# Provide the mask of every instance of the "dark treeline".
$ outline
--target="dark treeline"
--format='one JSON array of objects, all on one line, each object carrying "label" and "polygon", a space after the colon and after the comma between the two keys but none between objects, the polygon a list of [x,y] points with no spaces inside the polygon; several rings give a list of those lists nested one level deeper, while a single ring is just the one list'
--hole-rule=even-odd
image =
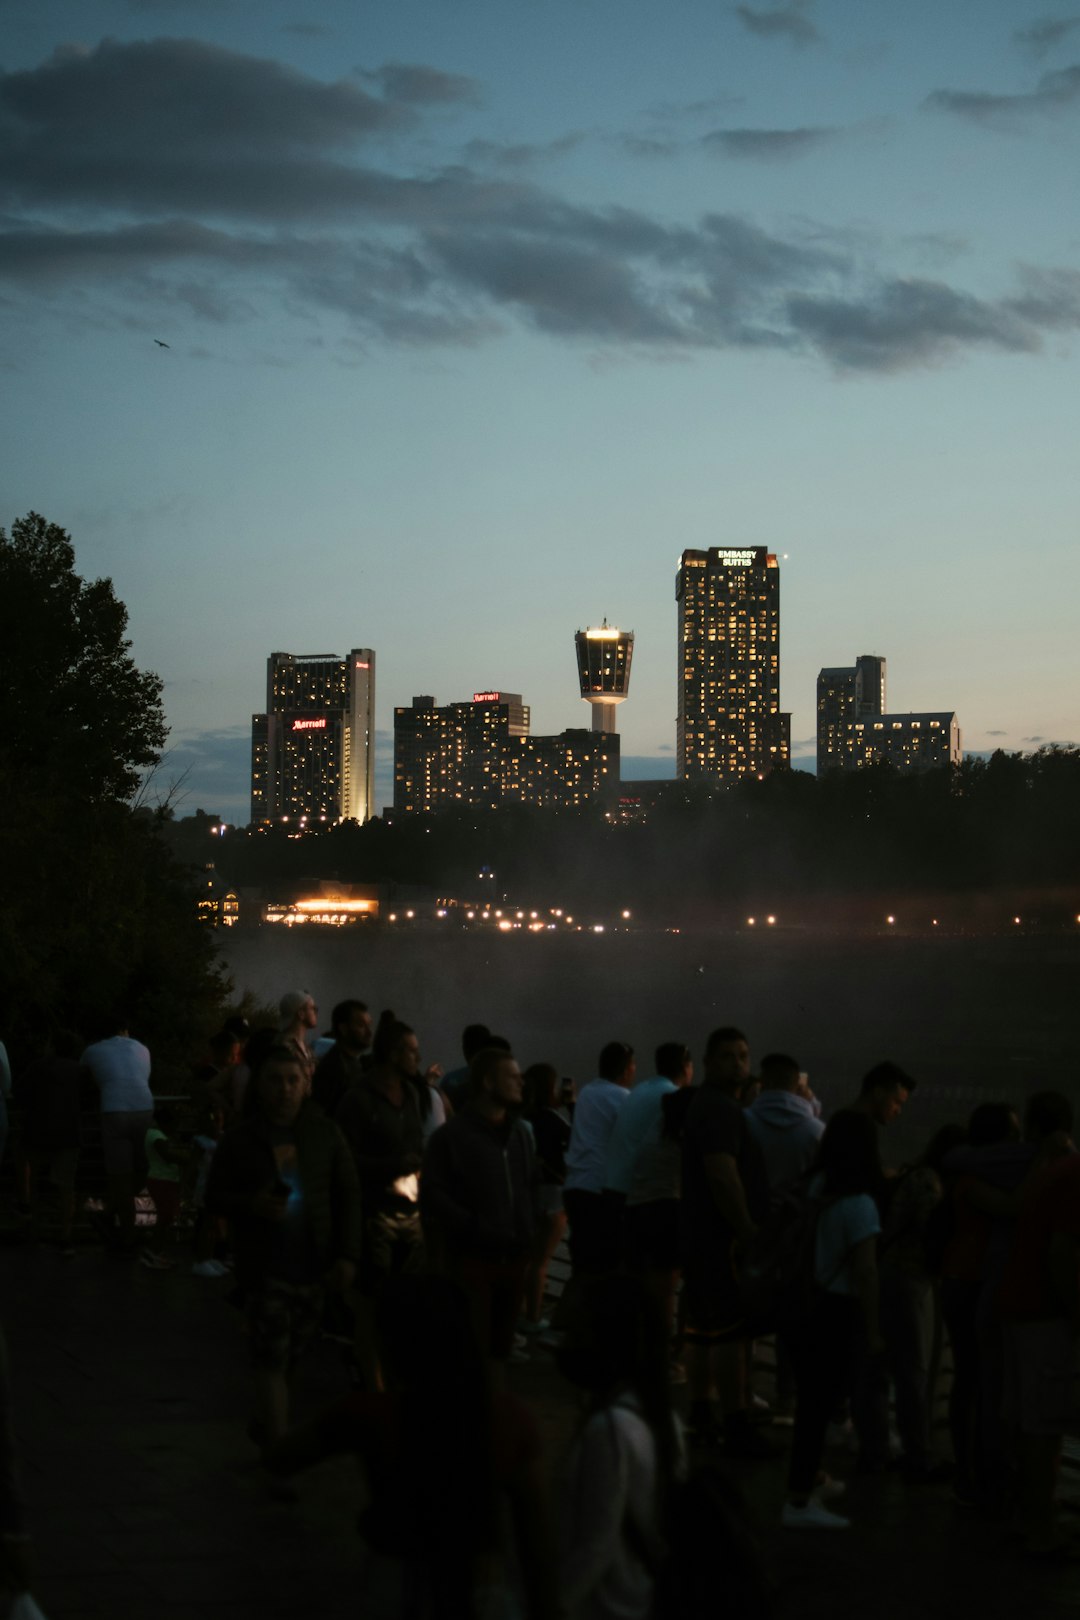
[{"label": "dark treeline", "polygon": [[126,611],[108,580],[85,581],[75,572],[73,547],[66,532],[33,512],[0,534],[0,1032],[16,1065],[38,1049],[51,1028],[68,1027],[90,1039],[112,1030],[111,1019],[125,1016],[166,1068],[211,1027],[227,987],[215,963],[213,935],[197,921],[190,880],[161,835],[166,816],[138,806],[139,781],[156,762],[166,734],[158,676],[138,670],[130,656]]},{"label": "dark treeline", "polygon": [[989,759],[905,777],[887,765],[819,779],[801,771],[781,772],[721,792],[690,786],[669,796],[640,823],[609,822],[596,811],[557,815],[513,805],[495,813],[461,809],[434,816],[342,825],[295,840],[278,831],[235,830],[217,842],[219,874],[232,886],[262,886],[320,880],[421,885],[464,899],[483,896],[482,867],[495,872],[493,888],[521,902],[633,907],[637,916],[667,920],[746,897],[921,891],[941,893],[1055,887],[1080,881],[1080,748],[1050,746],[1028,755],[997,752]]}]

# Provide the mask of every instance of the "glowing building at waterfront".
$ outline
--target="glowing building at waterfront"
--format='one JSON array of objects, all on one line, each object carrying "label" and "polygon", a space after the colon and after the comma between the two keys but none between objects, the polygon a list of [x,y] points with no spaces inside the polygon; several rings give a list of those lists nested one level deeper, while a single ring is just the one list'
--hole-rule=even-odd
[{"label": "glowing building at waterfront", "polygon": [[298,655],[275,651],[267,661],[267,711],[252,718],[251,822],[314,825],[352,819],[363,822],[374,813],[374,740],[375,654],[370,648],[358,648],[342,658],[335,654]]}]

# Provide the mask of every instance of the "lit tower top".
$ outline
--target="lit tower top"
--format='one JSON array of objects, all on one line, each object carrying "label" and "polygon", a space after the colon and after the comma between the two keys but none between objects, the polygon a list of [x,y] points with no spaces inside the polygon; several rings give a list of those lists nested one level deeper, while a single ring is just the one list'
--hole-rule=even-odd
[{"label": "lit tower top", "polygon": [[575,638],[581,698],[592,706],[592,731],[615,733],[615,707],[627,698],[635,634],[609,627],[605,618],[601,627],[577,632]]}]

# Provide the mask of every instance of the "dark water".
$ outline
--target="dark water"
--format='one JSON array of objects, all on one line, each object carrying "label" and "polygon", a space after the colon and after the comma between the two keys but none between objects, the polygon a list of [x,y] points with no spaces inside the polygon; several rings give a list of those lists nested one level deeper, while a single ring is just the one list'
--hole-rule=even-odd
[{"label": "dark water", "polygon": [[1030,1091],[1052,1086],[1067,1091],[1080,1106],[1080,936],[906,939],[875,936],[844,938],[775,932],[733,935],[646,933],[544,936],[353,929],[333,932],[264,928],[223,941],[236,986],[274,1003],[289,988],[311,989],[325,1025],[334,1001],[356,995],[376,1010],[388,1005],[419,1032],[424,1061],[456,1066],[462,1025],[478,1020],[510,1038],[522,1064],[545,1059],[580,1081],[592,1076],[599,1047],[614,1038],[636,1047],[640,1072],[651,1072],[652,1051],[662,1040],[686,1040],[698,1054],[711,1027],[730,1022],[746,1030],[755,1059],[777,1049],[796,1056],[828,1111],[853,1096],[861,1073],[884,1057],[898,1062],[917,1079],[917,1089],[901,1121],[889,1131],[888,1159],[912,1157],[945,1119],[965,1119],[977,1101],[1004,1097],[1021,1104]]}]

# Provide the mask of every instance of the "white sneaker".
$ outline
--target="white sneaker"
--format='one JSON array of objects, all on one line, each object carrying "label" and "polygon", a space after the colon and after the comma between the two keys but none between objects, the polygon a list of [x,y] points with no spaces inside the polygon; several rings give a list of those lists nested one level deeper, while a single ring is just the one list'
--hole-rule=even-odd
[{"label": "white sneaker", "polygon": [[191,1275],[204,1278],[217,1278],[225,1274],[225,1268],[213,1259],[192,1264]]},{"label": "white sneaker", "polygon": [[782,1527],[788,1529],[827,1530],[841,1530],[850,1528],[850,1520],[832,1512],[814,1495],[804,1504],[800,1506],[787,1501],[782,1509],[781,1520]]}]

